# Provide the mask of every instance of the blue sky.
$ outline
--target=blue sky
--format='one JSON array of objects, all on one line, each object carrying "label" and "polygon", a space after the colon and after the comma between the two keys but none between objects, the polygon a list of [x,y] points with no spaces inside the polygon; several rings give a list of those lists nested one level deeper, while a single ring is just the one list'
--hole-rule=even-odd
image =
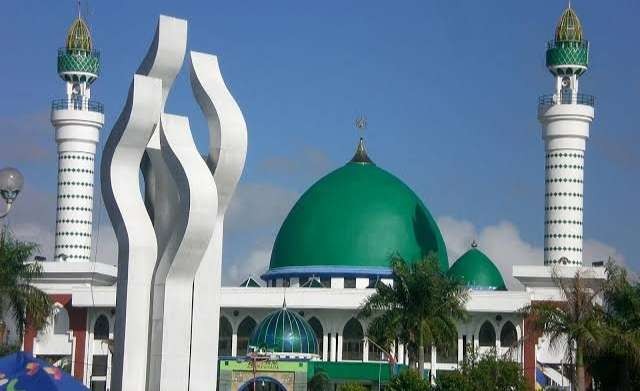
[{"label": "blue sky", "polygon": [[[218,54],[226,81],[244,112],[249,130],[249,150],[245,172],[231,213],[226,239],[225,268],[229,282],[247,273],[263,271],[276,230],[296,198],[319,177],[351,158],[358,135],[352,125],[354,117],[362,112],[368,117],[367,146],[374,161],[410,185],[439,220],[449,248],[458,256],[473,237],[507,271],[509,264],[542,262],[544,155],[536,113],[537,96],[552,91],[553,79],[544,66],[544,50],[565,5],[564,1],[321,1],[112,1],[85,4],[95,44],[102,53],[103,74],[92,89],[93,98],[105,104],[108,119],[102,134],[103,142],[122,106],[128,85],[150,42],[160,13],[189,19],[189,49]],[[582,0],[573,2],[591,44],[591,70],[581,79],[582,92],[597,95],[597,112],[587,150],[585,188],[585,248],[592,259],[612,255],[639,271],[640,249],[635,242],[640,226],[638,170],[640,166],[639,137],[640,55],[635,41],[640,4],[634,0],[602,1]],[[0,16],[3,84],[0,109],[0,166],[13,165],[24,171],[28,183],[10,222],[18,234],[40,241],[45,254],[53,243],[49,236],[54,218],[56,160],[52,129],[48,122],[49,100],[63,95],[65,89],[55,70],[56,53],[76,12],[74,0],[4,2]],[[167,112],[189,115],[198,145],[206,151],[207,130],[189,90],[185,67],[168,101]],[[105,227],[98,252],[110,258],[112,238]],[[106,213],[96,216],[96,225],[108,225]]]}]

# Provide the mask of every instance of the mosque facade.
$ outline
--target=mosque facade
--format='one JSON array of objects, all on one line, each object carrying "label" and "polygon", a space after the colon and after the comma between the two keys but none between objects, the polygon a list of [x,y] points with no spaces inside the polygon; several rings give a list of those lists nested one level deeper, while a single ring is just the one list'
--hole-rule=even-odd
[{"label": "mosque facade", "polygon": [[[535,335],[520,310],[533,302],[562,299],[551,278],[552,266],[562,276],[571,277],[580,266],[589,271],[589,282],[596,284],[604,277],[603,267],[587,266],[582,256],[584,159],[590,124],[594,118],[594,98],[579,91],[579,80],[588,68],[589,46],[573,8],[566,8],[546,52],[546,64],[554,79],[552,94],[540,97],[538,109],[545,149],[545,251],[539,265],[513,266],[513,275],[525,287],[517,290],[507,289],[503,276],[491,259],[482,252],[482,243],[470,243],[468,251],[450,265],[442,233],[428,208],[409,186],[375,163],[361,139],[351,159],[313,184],[296,202],[281,226],[273,246],[269,268],[261,277],[248,277],[239,287],[222,287],[218,353],[211,353],[211,366],[219,366],[218,390],[251,390],[254,379],[262,390],[306,390],[309,382],[320,371],[326,373],[334,386],[354,380],[374,389],[388,381],[393,372],[408,364],[408,351],[399,341],[388,353],[367,338],[368,320],[358,317],[359,309],[378,283],[392,284],[391,258],[398,255],[410,263],[431,255],[447,274],[464,282],[469,287],[468,320],[458,325],[457,347],[448,353],[429,348],[424,366],[435,378],[458,367],[470,346],[482,353],[493,349],[519,363],[531,384],[568,386],[570,380],[563,375],[564,353],[550,350],[544,336]],[[23,348],[64,367],[94,391],[109,390],[115,314],[117,267],[90,261],[93,204],[94,156],[104,118],[101,105],[91,99],[91,87],[99,75],[100,57],[93,44],[88,26],[80,16],[70,29],[65,47],[58,54],[58,71],[65,83],[66,97],[52,104],[52,122],[55,129],[59,155],[58,208],[54,262],[43,262],[44,275],[36,282],[56,303],[56,313],[48,330],[38,333],[28,329]]]}]

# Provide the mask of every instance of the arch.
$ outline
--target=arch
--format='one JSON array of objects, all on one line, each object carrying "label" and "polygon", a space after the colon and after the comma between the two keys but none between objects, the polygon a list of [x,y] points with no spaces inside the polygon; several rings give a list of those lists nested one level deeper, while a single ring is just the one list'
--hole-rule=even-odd
[{"label": "arch", "polygon": [[108,340],[109,338],[110,327],[108,318],[103,314],[99,315],[94,324],[93,331],[93,336],[94,340]]},{"label": "arch", "polygon": [[257,325],[256,321],[252,317],[246,316],[239,325],[237,331],[237,351],[236,355],[238,356],[242,355],[243,356],[247,354],[250,339]]},{"label": "arch", "polygon": [[226,317],[222,316],[220,318],[219,335],[218,356],[232,356],[232,339],[233,329],[229,321]]},{"label": "arch", "polygon": [[480,328],[478,335],[479,342],[479,346],[484,347],[494,347],[496,342],[496,334],[494,326],[488,321],[485,321]]},{"label": "arch", "polygon": [[364,334],[363,329],[359,321],[352,317],[345,325],[343,331],[342,356],[342,360],[354,360],[363,361],[363,354]]},{"label": "arch", "polygon": [[309,319],[308,322],[315,334],[318,342],[319,348],[318,353],[322,358],[323,354],[323,338],[324,332],[323,327],[320,321],[314,316]]},{"label": "arch", "polygon": [[500,335],[500,347],[517,347],[518,336],[516,328],[511,321],[507,321],[503,326]]},{"label": "arch", "polygon": [[271,377],[267,376],[260,376],[255,378],[256,388],[253,387],[254,380],[250,379],[239,387],[238,391],[254,391],[252,390],[261,391],[287,391],[283,384],[277,380]]},{"label": "arch", "polygon": [[59,303],[55,303],[56,310],[55,310],[53,322],[53,333],[57,335],[64,334],[68,333],[69,329],[69,318],[67,310]]}]

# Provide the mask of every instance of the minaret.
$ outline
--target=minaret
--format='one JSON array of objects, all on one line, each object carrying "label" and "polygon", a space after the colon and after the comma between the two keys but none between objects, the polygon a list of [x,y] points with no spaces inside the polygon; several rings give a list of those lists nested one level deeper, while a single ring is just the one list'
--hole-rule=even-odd
[{"label": "minaret", "polygon": [[589,137],[589,127],[594,118],[594,97],[579,93],[579,78],[588,70],[589,44],[583,37],[582,25],[570,5],[562,14],[556,30],[555,39],[549,42],[546,53],[546,65],[555,78],[555,94],[539,97],[538,118],[542,125],[542,134],[545,144],[545,217],[544,264],[551,266],[556,265],[581,266],[583,261],[583,186],[586,142]]},{"label": "minaret", "polygon": [[93,48],[89,27],[80,14],[68,31],[65,47],[58,50],[57,67],[59,76],[66,82],[66,97],[52,101],[51,121],[55,129],[55,138],[57,145],[58,161],[57,211],[54,261],[88,261],[91,257],[92,225],[93,220],[94,174],[96,147],[99,141],[99,132],[104,123],[103,105],[91,99],[91,85],[98,77],[100,70],[100,55]]}]

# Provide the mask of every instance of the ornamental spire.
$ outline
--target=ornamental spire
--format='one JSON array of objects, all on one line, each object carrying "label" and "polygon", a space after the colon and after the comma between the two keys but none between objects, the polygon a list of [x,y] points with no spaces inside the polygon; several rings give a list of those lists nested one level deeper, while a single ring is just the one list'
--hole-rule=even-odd
[{"label": "ornamental spire", "polygon": [[357,146],[356,151],[351,161],[355,163],[372,164],[373,162],[369,157],[366,150],[364,143],[364,139],[363,134],[367,127],[367,120],[365,116],[361,115],[354,120],[354,125],[359,132],[360,136],[359,142]]}]

